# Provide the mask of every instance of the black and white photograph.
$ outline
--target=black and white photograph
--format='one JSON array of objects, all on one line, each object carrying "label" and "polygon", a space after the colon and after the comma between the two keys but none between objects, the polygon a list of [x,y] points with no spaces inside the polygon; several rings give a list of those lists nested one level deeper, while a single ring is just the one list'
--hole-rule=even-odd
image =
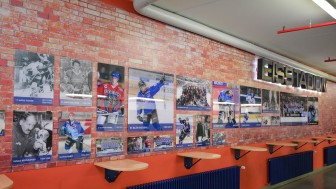
[{"label": "black and white photograph", "polygon": [[17,111],[13,111],[13,127],[12,150],[12,164],[15,165],[37,163],[49,162],[52,158],[52,141],[53,121],[52,112],[49,111],[45,112],[35,112]]},{"label": "black and white photograph", "polygon": [[4,110],[0,110],[0,136],[4,136],[5,134],[5,111]]},{"label": "black and white photograph", "polygon": [[124,151],[123,138],[121,137],[115,137],[111,138],[106,138],[96,139],[96,157],[112,156],[121,155],[122,155]]},{"label": "black and white photograph", "polygon": [[271,116],[271,122],[272,126],[279,126],[280,124],[280,116]]},{"label": "black and white photograph", "polygon": [[176,140],[175,138],[176,144],[176,148],[189,148],[193,147],[193,123],[193,115],[191,114],[177,114],[176,117]]},{"label": "black and white photograph", "polygon": [[63,57],[61,58],[60,79],[60,105],[65,106],[92,106],[92,63],[88,61]]},{"label": "black and white photograph", "polygon": [[280,123],[281,126],[298,126],[307,125],[307,97],[298,95],[297,94],[285,93],[281,92],[280,95],[280,110],[281,114]]},{"label": "black and white photograph", "polygon": [[275,91],[263,89],[262,92],[262,112],[265,113],[280,113],[280,103],[279,101],[280,95],[278,91]]},{"label": "black and white photograph", "polygon": [[97,74],[98,72],[97,83],[97,129],[95,130],[104,132],[107,131],[124,131],[124,90],[125,72],[125,68],[121,66],[112,65],[110,64],[98,63],[98,67]]},{"label": "black and white photograph", "polygon": [[131,132],[154,131],[164,131],[173,130],[174,120],[174,75],[170,74],[141,70],[137,69],[129,68],[129,80],[128,113],[128,131]]},{"label": "black and white photograph", "polygon": [[210,144],[210,115],[196,115],[196,146],[209,146]]},{"label": "black and white photograph", "polygon": [[52,55],[26,51],[20,50],[15,50],[15,58],[14,81],[14,104],[21,104],[44,105],[52,105],[54,98],[54,56]]},{"label": "black and white photograph", "polygon": [[86,158],[90,157],[91,153],[91,136],[92,116],[92,112],[59,112],[59,120],[58,118],[59,128],[58,155],[58,160],[66,160]]},{"label": "black and white photograph", "polygon": [[213,135],[212,140],[213,140],[212,144],[213,146],[224,145],[226,144],[226,135],[224,131],[217,131],[213,133]]},{"label": "black and white photograph", "polygon": [[128,137],[127,140],[127,150],[128,154],[132,154],[141,153],[150,152],[151,144],[150,137],[148,136],[138,136],[136,137]]},{"label": "black and white photograph", "polygon": [[271,119],[271,115],[265,115],[265,113],[262,117],[261,127],[262,126],[271,126],[272,124]]},{"label": "black and white photograph", "polygon": [[240,108],[239,103],[239,86],[223,82],[213,81],[213,95],[212,93],[213,107],[212,111],[213,113],[213,120],[212,124],[214,129],[221,128],[238,128],[239,118],[239,112]]},{"label": "black and white photograph", "polygon": [[174,146],[173,137],[170,135],[156,135],[153,140],[154,144],[154,150],[155,152],[160,151],[162,151],[173,150]]},{"label": "black and white photograph", "polygon": [[308,97],[308,125],[318,125],[318,97]]},{"label": "black and white photograph", "polygon": [[206,111],[210,111],[211,95],[211,85],[210,81],[202,79],[188,77],[186,76],[177,75],[176,82],[177,80],[176,88],[177,86],[176,99],[176,109],[179,110],[187,110]]}]

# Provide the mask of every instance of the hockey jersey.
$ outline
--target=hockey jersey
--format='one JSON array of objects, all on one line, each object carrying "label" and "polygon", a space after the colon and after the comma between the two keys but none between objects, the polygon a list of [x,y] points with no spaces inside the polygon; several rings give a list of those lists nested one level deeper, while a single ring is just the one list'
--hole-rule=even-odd
[{"label": "hockey jersey", "polygon": [[82,127],[80,122],[76,121],[70,122],[70,120],[69,120],[64,123],[63,128],[65,132],[65,134],[66,134],[74,140],[76,140],[80,137],[84,135],[84,131],[83,127]]},{"label": "hockey jersey", "polygon": [[116,112],[119,110],[120,110],[122,103],[124,99],[124,92],[123,88],[119,85],[118,85],[115,87],[114,87],[109,83],[104,83],[98,87],[97,92],[98,95],[103,95],[107,97],[103,98],[100,98],[98,104],[98,108],[109,112]]},{"label": "hockey jersey", "polygon": [[[153,99],[154,96],[160,89],[165,84],[162,82],[160,82],[155,85],[148,88],[147,88],[145,92],[141,92],[141,90],[138,94],[138,97],[142,99],[137,99],[137,115],[141,114],[143,112],[144,114],[148,114],[152,112],[152,111],[156,109],[156,104],[154,100],[149,100],[152,99]],[[143,99],[144,98],[148,98],[148,101],[147,99]]]}]

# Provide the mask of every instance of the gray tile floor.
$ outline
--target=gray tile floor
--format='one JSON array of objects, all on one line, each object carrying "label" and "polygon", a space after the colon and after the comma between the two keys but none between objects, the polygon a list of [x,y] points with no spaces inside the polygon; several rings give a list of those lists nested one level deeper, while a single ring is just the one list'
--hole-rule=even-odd
[{"label": "gray tile floor", "polygon": [[301,179],[282,186],[277,188],[278,189],[336,189],[336,167],[335,167],[328,169],[318,174],[309,176]]}]

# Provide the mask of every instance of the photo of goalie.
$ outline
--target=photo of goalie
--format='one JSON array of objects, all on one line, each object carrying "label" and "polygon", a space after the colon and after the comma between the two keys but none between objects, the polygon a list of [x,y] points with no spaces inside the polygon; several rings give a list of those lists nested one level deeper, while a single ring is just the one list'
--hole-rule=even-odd
[{"label": "photo of goalie", "polygon": [[191,114],[177,114],[176,117],[176,148],[189,148],[193,147],[193,115]]},{"label": "photo of goalie", "polygon": [[14,83],[14,104],[22,104],[45,105],[52,105],[54,96],[54,56],[47,54],[38,53],[20,50],[16,50],[15,55]]},{"label": "photo of goalie", "polygon": [[65,160],[86,158],[90,157],[91,153],[91,131],[92,117],[92,113],[88,112],[59,112],[59,131],[58,154],[58,160]]},{"label": "photo of goalie", "polygon": [[120,66],[112,65],[108,64],[98,63],[98,67],[97,74],[98,72],[97,83],[97,131],[124,131],[124,80],[125,72],[124,67]]},{"label": "photo of goalie", "polygon": [[92,63],[88,61],[69,58],[64,57],[61,58],[60,79],[60,106],[92,106]]},{"label": "photo of goalie", "polygon": [[129,68],[129,86],[128,109],[128,132],[155,131],[162,131],[173,130],[174,96],[174,76],[171,74],[153,72]]}]

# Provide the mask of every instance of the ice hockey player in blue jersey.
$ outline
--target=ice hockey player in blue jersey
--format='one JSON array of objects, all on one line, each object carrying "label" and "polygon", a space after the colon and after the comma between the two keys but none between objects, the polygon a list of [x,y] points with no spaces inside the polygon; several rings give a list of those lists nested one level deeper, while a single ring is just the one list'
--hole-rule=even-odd
[{"label": "ice hockey player in blue jersey", "polygon": [[191,127],[189,123],[189,119],[187,116],[186,118],[182,120],[183,119],[179,118],[179,121],[182,125],[183,123],[183,128],[181,130],[179,137],[179,144],[182,144],[185,137],[189,134],[190,134],[190,131]]},{"label": "ice hockey player in blue jersey", "polygon": [[150,130],[149,126],[151,121],[153,126],[156,130],[162,130],[162,128],[160,124],[159,123],[158,116],[156,108],[156,104],[154,100],[149,99],[153,99],[154,95],[158,93],[160,90],[163,85],[164,87],[165,77],[166,76],[162,76],[162,77],[158,83],[148,88],[143,80],[140,79],[139,83],[138,81],[138,86],[140,90],[138,94],[138,98],[136,102],[137,108],[137,119],[144,124],[142,125],[145,126],[145,130]]},{"label": "ice hockey player in blue jersey", "polygon": [[[233,113],[234,109],[233,104],[219,104],[219,110],[220,108],[218,119],[218,123],[222,123],[227,120],[227,123],[230,124],[235,124],[236,122],[234,118],[234,114]],[[223,90],[219,93],[218,98],[218,102],[223,102],[232,103],[233,101],[233,94],[232,90]]]},{"label": "ice hockey player in blue jersey", "polygon": [[76,144],[76,148],[79,154],[80,153],[83,151],[84,130],[80,122],[79,122],[74,119],[74,115],[75,116],[73,112],[70,112],[69,115],[69,120],[66,121],[63,126],[62,129],[65,135],[67,135],[67,139],[65,143],[65,150],[69,151],[68,152],[68,153],[72,153],[72,151],[71,149],[74,144]]}]

